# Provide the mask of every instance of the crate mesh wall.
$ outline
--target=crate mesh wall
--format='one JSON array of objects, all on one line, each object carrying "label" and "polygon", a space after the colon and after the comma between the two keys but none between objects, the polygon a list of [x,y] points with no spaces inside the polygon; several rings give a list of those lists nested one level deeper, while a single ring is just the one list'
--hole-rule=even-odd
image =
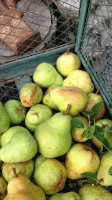
[{"label": "crate mesh wall", "polygon": [[[50,50],[56,48],[73,43],[75,42],[77,30],[78,14],[80,2],[79,0],[71,1],[73,0],[65,0],[67,1],[59,0],[16,0],[0,0],[0,64],[5,63],[26,57],[27,57]],[[24,41],[28,40],[27,43]],[[38,30],[40,35],[38,35]],[[33,35],[33,38],[30,36]],[[41,41],[40,39],[41,36]]]},{"label": "crate mesh wall", "polygon": [[112,103],[112,0],[91,0],[88,8],[88,12],[84,29],[81,42],[80,51],[84,58],[88,61],[89,61],[92,67],[97,75],[98,82],[99,82],[106,95],[110,100]]}]

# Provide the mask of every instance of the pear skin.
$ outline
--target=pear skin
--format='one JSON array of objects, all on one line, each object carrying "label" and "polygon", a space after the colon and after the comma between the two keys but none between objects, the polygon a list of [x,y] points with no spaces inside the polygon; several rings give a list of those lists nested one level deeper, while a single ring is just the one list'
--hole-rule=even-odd
[{"label": "pear skin", "polygon": [[56,113],[56,114],[46,121],[40,124],[36,129],[36,130],[34,134],[35,139],[36,139],[39,150],[39,151],[44,157],[49,158],[53,158],[58,157],[65,154],[69,149],[71,145],[72,139],[70,131],[71,131],[71,116],[69,115],[64,115],[61,113]]},{"label": "pear skin", "polygon": [[15,99],[7,101],[4,105],[4,107],[10,119],[11,126],[12,125],[18,125],[24,121],[25,119],[26,111],[26,107],[23,106],[21,102]]},{"label": "pear skin", "polygon": [[103,186],[112,186],[112,175],[109,174],[109,169],[112,165],[112,151],[108,152],[106,152],[106,153],[102,155],[101,160],[100,166],[97,173],[97,177],[99,181],[99,183]]},{"label": "pear skin", "polygon": [[69,109],[69,113],[71,116],[75,116],[83,110],[87,104],[87,96],[83,90],[79,88],[75,87],[61,87],[57,86],[57,88],[52,89],[51,94],[50,92],[51,99],[53,102],[58,108],[61,112],[65,112],[68,104],[72,105],[71,106],[70,111]]},{"label": "pear skin", "polygon": [[4,146],[0,149],[0,159],[4,162],[10,163],[17,162],[22,162],[30,160],[36,155],[37,151],[37,144],[34,138],[31,134],[24,131],[22,131],[20,132],[18,134],[18,132],[14,134],[10,141]]},{"label": "pear skin", "polygon": [[88,72],[81,70],[75,70],[71,72],[68,76],[63,82],[62,86],[77,87],[81,88],[86,94],[88,94],[92,92],[93,92],[94,88],[94,85],[91,79],[89,74],[88,73]]},{"label": "pear skin", "polygon": [[57,160],[55,159],[50,159],[46,158],[48,159],[43,160],[38,167],[35,168],[34,175],[34,179],[37,185],[39,185],[44,190],[45,194],[50,195],[57,193],[57,192],[62,190],[64,188],[66,179],[67,177],[67,173],[65,168],[63,164]]},{"label": "pear skin", "polygon": [[87,119],[85,117],[78,115],[80,116],[76,116],[72,118],[74,119],[78,119],[83,122],[84,126],[84,128],[77,128],[73,126],[72,127],[71,131],[72,137],[75,141],[80,142],[84,142],[88,140],[85,136],[83,136],[84,129],[85,130],[89,127],[89,123]]},{"label": "pear skin", "polygon": [[54,66],[49,63],[43,62],[45,63],[40,63],[37,67],[34,73],[33,74],[33,78],[34,82],[38,84],[40,87],[47,88],[52,85],[58,85],[56,86],[60,85],[58,86],[62,85],[63,81],[63,80],[62,76],[58,73],[54,67]]},{"label": "pear skin", "polygon": [[20,99],[21,102],[24,107],[30,107],[41,102],[43,96],[43,92],[42,90],[37,84],[33,83],[27,83],[21,88],[20,93],[19,95]]},{"label": "pear skin", "polygon": [[8,130],[8,129],[10,126],[10,119],[4,108],[4,105],[3,107],[1,100],[0,102],[0,134],[1,134],[7,130]]},{"label": "pear skin", "polygon": [[71,191],[71,192],[62,193],[58,193],[51,196],[48,200],[80,200],[80,196],[76,193]]},{"label": "pear skin", "polygon": [[25,162],[11,163],[3,163],[2,166],[2,174],[5,180],[8,182],[14,177],[13,169],[15,169],[17,174],[17,175],[22,174],[26,175],[29,179],[30,179],[33,173],[34,169],[34,164],[33,160],[30,160]]},{"label": "pear skin", "polygon": [[48,106],[41,104],[37,104],[33,106],[32,106],[27,113],[25,119],[25,124],[28,129],[32,131],[35,131],[37,126],[43,122],[47,120],[51,117],[52,117],[52,111]]},{"label": "pear skin", "polygon": [[102,187],[103,186],[90,184],[86,184],[82,186],[79,190],[80,199],[83,200],[112,200],[112,194]]},{"label": "pear skin", "polygon": [[56,62],[56,66],[57,70],[60,74],[64,76],[68,76],[71,72],[80,68],[81,64],[80,58],[75,54],[68,51],[70,50],[68,48],[67,52],[66,52],[60,56],[58,58]]},{"label": "pear skin", "polygon": [[91,172],[95,173],[97,171],[100,164],[100,160],[99,157],[95,151],[90,147],[86,145],[81,143],[76,143],[78,144],[74,144],[67,153],[66,156],[65,165],[67,172],[67,177],[72,180],[78,179],[83,177],[80,175],[85,172]]},{"label": "pear skin", "polygon": [[59,111],[57,110],[59,110],[57,106],[56,107],[55,103],[52,102],[54,101],[52,101],[50,93],[51,93],[52,89],[56,88],[56,86],[52,86],[48,87],[48,88],[44,95],[42,100],[44,105],[46,105],[52,109],[55,110]]},{"label": "pear skin", "polygon": [[15,133],[20,131],[24,131],[29,133],[29,131],[25,128],[21,126],[13,126],[11,127],[1,135],[1,147],[2,147],[9,142],[11,138]]},{"label": "pear skin", "polygon": [[3,199],[6,200],[46,200],[45,194],[44,193],[41,187],[37,186],[31,182],[30,181],[25,175],[21,174],[19,174],[19,176],[13,178],[9,181],[7,190],[8,192],[7,196]]},{"label": "pear skin", "polygon": [[5,197],[7,192],[7,183],[4,178],[0,176],[0,199],[4,199],[2,198]]}]

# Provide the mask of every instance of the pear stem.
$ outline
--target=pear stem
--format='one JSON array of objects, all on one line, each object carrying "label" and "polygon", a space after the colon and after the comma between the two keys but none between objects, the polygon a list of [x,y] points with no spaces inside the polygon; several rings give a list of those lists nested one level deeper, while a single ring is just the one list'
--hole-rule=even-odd
[{"label": "pear stem", "polygon": [[68,54],[70,49],[68,47],[66,54]]},{"label": "pear stem", "polygon": [[67,108],[64,114],[62,115],[67,115],[71,107],[71,106],[72,105],[68,104]]},{"label": "pear stem", "polygon": [[98,94],[101,88],[98,88],[96,92],[96,94]]},{"label": "pear stem", "polygon": [[15,168],[11,169],[13,170],[14,177],[18,177],[17,173],[16,172]]}]

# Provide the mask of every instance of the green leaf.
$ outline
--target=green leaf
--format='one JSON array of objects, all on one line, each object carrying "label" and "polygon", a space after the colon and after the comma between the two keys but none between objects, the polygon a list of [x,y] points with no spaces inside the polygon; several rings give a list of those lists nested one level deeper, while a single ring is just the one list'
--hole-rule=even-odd
[{"label": "green leaf", "polygon": [[90,111],[84,111],[83,113],[88,116],[93,120],[95,120],[99,113],[103,105],[103,101],[96,103]]},{"label": "green leaf", "polygon": [[105,148],[109,151],[111,150],[111,147],[107,139],[105,137],[104,140],[102,142]]},{"label": "green leaf", "polygon": [[98,182],[97,175],[95,173],[89,172],[84,172],[86,173],[82,173],[81,176],[85,178],[89,178],[87,180],[87,183],[97,183]]},{"label": "green leaf", "polygon": [[78,119],[72,119],[71,122],[72,126],[74,126],[76,128],[84,128],[84,125],[82,121]]},{"label": "green leaf", "polygon": [[112,137],[112,126],[109,130],[109,133]]},{"label": "green leaf", "polygon": [[110,174],[108,175],[112,175],[112,165],[109,169],[108,173]]},{"label": "green leaf", "polygon": [[89,126],[88,129],[84,130],[83,135],[84,136],[88,139],[92,139],[93,136],[95,131],[95,126]]},{"label": "green leaf", "polygon": [[81,188],[83,184],[83,181],[79,180],[78,183],[78,184]]},{"label": "green leaf", "polygon": [[95,130],[94,135],[101,143],[104,139],[104,132],[103,128],[102,128],[99,126],[95,125]]},{"label": "green leaf", "polygon": [[93,178],[97,179],[97,175],[95,173],[91,172],[85,172],[81,174],[82,177],[87,178]]}]

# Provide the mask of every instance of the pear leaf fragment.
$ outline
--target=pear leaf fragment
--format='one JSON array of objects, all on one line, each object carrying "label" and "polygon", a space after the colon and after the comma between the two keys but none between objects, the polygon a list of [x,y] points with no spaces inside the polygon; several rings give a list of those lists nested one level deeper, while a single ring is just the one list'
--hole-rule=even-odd
[{"label": "pear leaf fragment", "polygon": [[109,133],[112,137],[112,126],[109,130]]},{"label": "pear leaf fragment", "polygon": [[109,169],[108,173],[110,174],[108,175],[112,175],[112,165]]},{"label": "pear leaf fragment", "polygon": [[94,105],[90,111],[84,111],[83,113],[89,117],[93,120],[95,120],[97,117],[103,105],[103,101],[99,102]]},{"label": "pear leaf fragment", "polygon": [[87,183],[97,183],[98,182],[97,175],[95,173],[89,172],[84,172],[86,173],[82,173],[81,176],[85,178],[87,178]]},{"label": "pear leaf fragment", "polygon": [[84,136],[88,139],[92,139],[93,136],[95,131],[95,126],[89,126],[88,129],[84,130],[83,135]]},{"label": "pear leaf fragment", "polygon": [[72,119],[71,122],[72,126],[74,126],[76,128],[84,128],[84,125],[82,121],[78,119]]}]

